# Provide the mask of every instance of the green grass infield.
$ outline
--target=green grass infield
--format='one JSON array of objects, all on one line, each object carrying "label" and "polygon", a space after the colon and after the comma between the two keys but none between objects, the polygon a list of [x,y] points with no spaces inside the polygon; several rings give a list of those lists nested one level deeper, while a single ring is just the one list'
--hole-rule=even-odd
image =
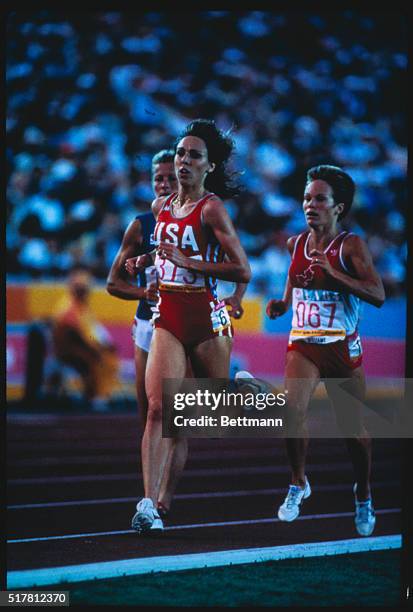
[{"label": "green grass infield", "polygon": [[296,559],[172,572],[165,572],[72,584],[63,584],[58,587],[70,591],[70,605],[83,604],[158,606],[220,606],[231,607],[252,605],[259,606],[338,606],[349,605],[372,606],[396,606],[400,601],[400,571],[401,550],[387,550],[334,556]]}]

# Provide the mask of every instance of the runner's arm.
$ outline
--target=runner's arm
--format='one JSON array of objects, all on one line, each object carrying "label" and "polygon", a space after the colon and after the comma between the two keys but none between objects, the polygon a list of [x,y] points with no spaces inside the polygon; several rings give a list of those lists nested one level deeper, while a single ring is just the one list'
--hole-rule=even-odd
[{"label": "runner's arm", "polygon": [[106,288],[109,294],[122,299],[129,300],[138,300],[146,297],[146,288],[137,286],[129,282],[125,267],[126,260],[135,256],[141,241],[141,224],[139,220],[135,219],[129,225],[124,234],[121,245],[115,257],[108,275]]},{"label": "runner's arm", "polygon": [[[285,285],[283,297],[281,300],[275,299],[271,299],[268,303],[266,309],[266,313],[269,318],[274,319],[278,317],[283,315],[289,308],[291,304],[292,296],[292,288],[289,276],[287,272],[287,277]],[[296,236],[291,236],[287,241],[287,247],[292,258],[293,251],[296,241],[298,237]]]},{"label": "runner's arm", "polygon": [[365,242],[358,236],[353,234],[348,236],[344,242],[342,255],[345,263],[352,271],[352,276],[332,268],[325,256],[321,259],[320,267],[324,268],[327,273],[347,291],[355,295],[361,299],[377,307],[381,307],[385,300],[385,294],[382,281],[374,266],[371,255]]}]

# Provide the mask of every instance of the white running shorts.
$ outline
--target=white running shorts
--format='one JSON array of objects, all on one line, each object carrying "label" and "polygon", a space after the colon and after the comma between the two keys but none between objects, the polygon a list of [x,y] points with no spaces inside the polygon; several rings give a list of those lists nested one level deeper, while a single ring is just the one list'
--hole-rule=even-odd
[{"label": "white running shorts", "polygon": [[132,328],[132,335],[135,345],[145,351],[149,353],[149,350],[153,332],[153,328],[152,324],[150,320],[139,319],[135,318]]}]

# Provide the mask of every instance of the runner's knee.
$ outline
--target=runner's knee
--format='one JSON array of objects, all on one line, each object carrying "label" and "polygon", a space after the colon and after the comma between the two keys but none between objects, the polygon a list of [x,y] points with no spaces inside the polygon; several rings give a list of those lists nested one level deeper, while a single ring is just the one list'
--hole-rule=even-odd
[{"label": "runner's knee", "polygon": [[147,416],[147,421],[154,422],[158,422],[162,420],[162,402],[158,400],[153,400],[149,399],[148,403]]}]

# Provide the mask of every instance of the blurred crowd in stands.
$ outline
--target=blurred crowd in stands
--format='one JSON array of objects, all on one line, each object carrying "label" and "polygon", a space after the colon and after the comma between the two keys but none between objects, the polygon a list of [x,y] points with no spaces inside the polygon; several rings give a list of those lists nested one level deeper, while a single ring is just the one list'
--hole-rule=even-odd
[{"label": "blurred crowd in stands", "polygon": [[353,209],[344,226],[365,237],[389,295],[402,295],[405,290],[406,235],[407,111],[406,101],[407,59],[406,26],[400,13],[336,11],[325,13],[243,11],[153,12],[95,12],[61,13],[43,10],[10,13],[7,25],[7,248],[9,278],[40,279],[65,277],[72,265],[87,264],[98,278],[105,279],[127,224],[139,212],[148,210],[153,197],[150,179],[150,159],[159,149],[169,147],[188,121],[197,117],[214,118],[222,129],[230,129],[237,146],[234,167],[246,189],[239,199],[226,202],[251,262],[253,277],[248,291],[267,295],[281,292],[289,262],[285,238],[305,228],[301,207],[306,168],[321,162],[343,166],[357,182],[357,192]]}]

